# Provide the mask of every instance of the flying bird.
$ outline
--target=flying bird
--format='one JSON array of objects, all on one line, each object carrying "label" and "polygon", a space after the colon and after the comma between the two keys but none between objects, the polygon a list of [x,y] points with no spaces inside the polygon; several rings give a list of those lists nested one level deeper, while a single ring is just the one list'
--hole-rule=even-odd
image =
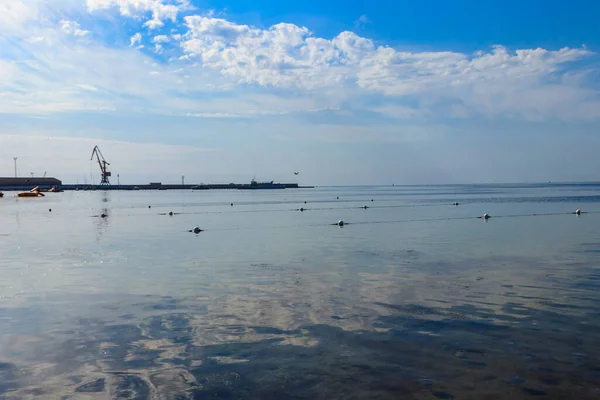
[{"label": "flying bird", "polygon": [[294,172],[294,175],[298,175],[300,173],[298,172]]}]

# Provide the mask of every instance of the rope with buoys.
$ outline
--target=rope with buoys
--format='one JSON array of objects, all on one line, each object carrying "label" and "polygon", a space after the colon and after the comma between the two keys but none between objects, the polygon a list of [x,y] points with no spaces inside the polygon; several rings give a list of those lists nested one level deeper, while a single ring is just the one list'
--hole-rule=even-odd
[{"label": "rope with buoys", "polygon": [[[352,225],[384,224],[399,223],[429,222],[440,221],[479,219],[490,220],[492,216],[486,213],[481,216],[475,217],[470,216],[462,217],[428,218],[378,221],[363,221],[353,222]],[[575,215],[580,216],[584,214],[600,214],[600,211],[582,211],[579,209],[573,212],[536,213],[530,214],[520,214],[498,215],[494,216],[494,219],[509,218],[531,217],[569,215]],[[255,230],[256,229],[291,228],[297,228],[298,224],[283,226],[256,226],[244,228],[237,227],[235,228],[221,228],[211,229],[211,231]],[[324,224],[309,224],[305,226],[315,227],[332,226],[344,227],[351,223],[340,220],[334,223]],[[189,229],[188,232],[192,232],[197,234],[206,231],[197,226],[192,229]],[[170,212],[158,214],[161,215],[177,215],[185,213],[176,213]],[[101,215],[93,215],[96,217],[107,218],[107,214],[102,213]],[[307,211],[303,207],[300,211]]]}]

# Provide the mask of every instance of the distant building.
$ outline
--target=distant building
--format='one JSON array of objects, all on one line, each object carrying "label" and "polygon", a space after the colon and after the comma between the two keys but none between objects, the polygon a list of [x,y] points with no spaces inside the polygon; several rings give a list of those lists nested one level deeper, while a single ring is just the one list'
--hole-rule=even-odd
[{"label": "distant building", "polygon": [[56,178],[50,177],[0,177],[0,190],[29,190],[37,186],[38,186],[42,189],[49,189],[55,186],[62,187],[62,182]]}]

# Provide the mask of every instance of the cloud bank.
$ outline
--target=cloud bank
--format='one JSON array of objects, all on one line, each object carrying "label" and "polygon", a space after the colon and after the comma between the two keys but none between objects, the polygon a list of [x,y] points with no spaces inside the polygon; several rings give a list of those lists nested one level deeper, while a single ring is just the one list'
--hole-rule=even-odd
[{"label": "cloud bank", "polygon": [[[167,134],[151,139],[175,144],[177,140],[203,147],[204,136],[234,138],[222,146],[232,146],[232,140],[243,142],[246,137],[233,132],[244,130],[264,148],[278,143],[392,143],[445,141],[451,135],[460,136],[462,130],[484,132],[499,124],[514,132],[526,132],[525,125],[541,131],[564,124],[566,131],[577,125],[597,123],[600,118],[600,56],[588,48],[510,48],[501,44],[470,53],[447,49],[421,51],[394,46],[373,40],[360,32],[363,25],[376,30],[377,21],[359,15],[354,31],[341,31],[330,37],[321,37],[305,27],[284,21],[270,26],[254,26],[237,22],[234,17],[195,7],[189,0],[16,0],[0,4],[0,119],[6,121],[0,135],[12,134],[11,123],[23,132],[33,118],[47,118],[56,121],[77,121],[78,128],[94,118],[116,125],[125,118],[132,127],[130,133],[136,143],[149,134],[131,121],[145,121],[153,118],[185,124],[186,137]],[[84,129],[70,135],[85,136]]]},{"label": "cloud bank", "polygon": [[[404,51],[346,31],[328,39],[315,36],[308,28],[288,23],[262,28],[237,23],[194,8],[186,1],[136,0],[88,0],[84,3],[62,0],[52,10],[38,2],[15,1],[3,6],[2,46],[10,51],[0,59],[0,75],[3,79],[0,113],[88,110],[147,111],[165,113],[186,113],[213,115],[249,114],[257,108],[267,114],[274,101],[262,103],[256,98],[272,96],[290,105],[286,112],[293,113],[321,109],[372,112],[386,118],[462,118],[470,116],[522,118],[532,120],[555,119],[596,119],[600,117],[599,88],[590,85],[598,66],[585,61],[598,61],[598,55],[584,48],[542,49],[509,49],[500,45],[471,54],[448,51]],[[102,20],[111,17],[138,24],[140,31],[123,35],[122,46],[102,28]],[[235,91],[240,108],[233,110],[206,104],[206,93]],[[94,93],[78,91],[82,84],[99,88]],[[306,107],[296,108],[297,98],[306,98]],[[61,6],[74,18],[57,18],[65,14]]]}]

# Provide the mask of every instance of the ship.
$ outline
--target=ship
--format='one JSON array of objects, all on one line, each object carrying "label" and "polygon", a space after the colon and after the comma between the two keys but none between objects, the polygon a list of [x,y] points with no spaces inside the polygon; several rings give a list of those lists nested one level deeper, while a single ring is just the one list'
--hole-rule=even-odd
[{"label": "ship", "polygon": [[240,189],[247,189],[251,190],[266,189],[284,189],[290,185],[288,184],[274,183],[274,181],[266,182],[257,182],[254,178],[250,181],[252,182],[248,185],[242,185],[237,188]]}]

